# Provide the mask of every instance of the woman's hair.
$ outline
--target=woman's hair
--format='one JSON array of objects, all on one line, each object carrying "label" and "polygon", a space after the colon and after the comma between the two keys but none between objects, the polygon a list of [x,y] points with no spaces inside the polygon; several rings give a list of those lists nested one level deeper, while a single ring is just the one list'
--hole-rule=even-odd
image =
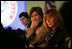
[{"label": "woman's hair", "polygon": [[[43,12],[41,7],[32,7],[29,14],[29,17],[30,19],[33,12],[37,12],[41,17],[42,19],[43,20]],[[44,21],[41,21],[39,24],[40,27],[42,23]]]},{"label": "woman's hair", "polygon": [[43,12],[41,7],[32,7],[29,14],[30,18],[31,18],[32,13],[35,11],[40,15],[43,20]]},{"label": "woman's hair", "polygon": [[[61,28],[59,29],[63,29],[64,27],[63,19],[61,14],[54,9],[52,9],[48,10],[46,13],[45,11],[44,18],[45,23],[46,23],[47,17],[46,15],[49,14],[55,18],[56,20],[56,26],[59,27]],[[46,25],[47,25],[48,24],[46,24]]]}]

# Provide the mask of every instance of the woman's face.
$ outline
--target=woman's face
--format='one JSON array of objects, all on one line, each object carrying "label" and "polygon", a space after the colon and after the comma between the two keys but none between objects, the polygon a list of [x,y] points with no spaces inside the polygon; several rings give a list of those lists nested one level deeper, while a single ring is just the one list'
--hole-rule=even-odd
[{"label": "woman's face", "polygon": [[54,26],[56,21],[54,17],[52,15],[48,14],[46,15],[47,17],[46,22],[49,27],[53,27]]},{"label": "woman's face", "polygon": [[34,11],[31,16],[31,20],[33,24],[37,26],[41,21],[41,16],[35,11]]}]

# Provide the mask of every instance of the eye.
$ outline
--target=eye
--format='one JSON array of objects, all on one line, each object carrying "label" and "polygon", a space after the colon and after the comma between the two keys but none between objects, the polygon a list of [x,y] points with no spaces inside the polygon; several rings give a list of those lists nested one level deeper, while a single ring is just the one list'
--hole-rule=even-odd
[{"label": "eye", "polygon": [[37,14],[34,16],[39,16]]},{"label": "eye", "polygon": [[53,16],[50,16],[50,18],[53,18]]}]

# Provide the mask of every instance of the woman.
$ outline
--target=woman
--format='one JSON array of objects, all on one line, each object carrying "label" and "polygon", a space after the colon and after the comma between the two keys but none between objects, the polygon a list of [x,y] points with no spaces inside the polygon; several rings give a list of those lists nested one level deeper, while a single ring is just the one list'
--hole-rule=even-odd
[{"label": "woman", "polygon": [[[31,21],[31,27],[26,29],[26,31],[29,30],[27,31],[32,32],[31,30],[35,31],[33,30],[36,30],[40,25],[41,27],[43,17],[43,13],[41,8],[39,7],[32,7],[29,14]],[[28,36],[28,33],[26,37],[29,38],[30,34]],[[28,29],[32,29],[30,30]]]},{"label": "woman", "polygon": [[[31,24],[31,27],[26,29],[26,33],[27,32],[26,36],[29,42],[29,47],[45,47],[45,46],[46,45],[42,44],[46,42],[44,41],[47,34],[43,32],[46,32],[44,31],[39,31],[42,30],[41,28],[43,21],[43,13],[41,8],[39,7],[32,7],[30,11]],[[44,46],[42,46],[42,45],[43,45]]]},{"label": "woman", "polygon": [[[50,31],[48,33],[48,41],[47,48],[51,48],[49,47],[54,48],[55,47],[64,48],[68,47],[68,43],[67,42],[70,41],[71,37],[70,39],[70,35],[66,32],[63,22],[63,20],[61,14],[56,11],[57,10],[52,9],[50,10],[49,10],[46,12],[45,12],[43,21],[45,22],[43,23],[46,28],[50,29]],[[67,40],[67,38],[68,38],[68,39]],[[70,43],[71,42],[69,42],[69,43]]]}]

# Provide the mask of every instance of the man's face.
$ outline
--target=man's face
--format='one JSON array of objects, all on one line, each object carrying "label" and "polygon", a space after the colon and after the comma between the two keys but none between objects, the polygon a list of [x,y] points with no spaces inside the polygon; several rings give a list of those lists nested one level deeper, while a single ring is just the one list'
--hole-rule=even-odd
[{"label": "man's face", "polygon": [[27,17],[26,19],[23,15],[21,18],[20,16],[20,20],[22,24],[26,26],[27,22]]}]

